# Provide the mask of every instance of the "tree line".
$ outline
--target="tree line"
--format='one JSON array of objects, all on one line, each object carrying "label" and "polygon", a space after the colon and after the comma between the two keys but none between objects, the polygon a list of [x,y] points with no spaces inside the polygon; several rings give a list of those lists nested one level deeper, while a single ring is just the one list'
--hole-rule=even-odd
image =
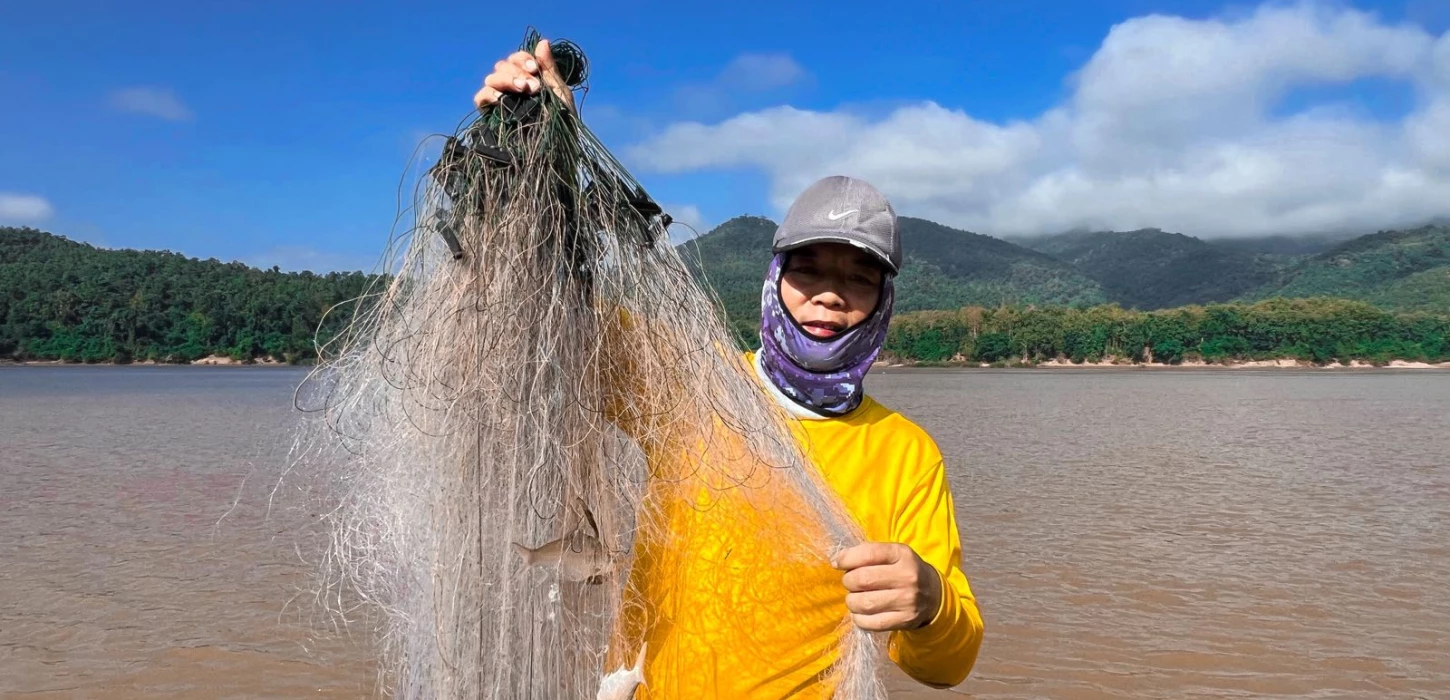
[{"label": "tree line", "polygon": [[998,364],[1031,364],[1053,360],[1095,363],[1110,358],[1120,361],[1177,364],[1191,360],[1215,363],[1288,358],[1318,364],[1359,361],[1381,364],[1394,360],[1433,362],[1450,361],[1450,316],[1427,313],[1394,313],[1362,302],[1331,298],[1286,299],[1276,298],[1249,304],[1229,303],[1140,312],[1109,305],[1082,308],[1060,307],[967,307],[953,311],[922,311],[893,318],[883,354],[893,360],[926,363],[972,362]]}]

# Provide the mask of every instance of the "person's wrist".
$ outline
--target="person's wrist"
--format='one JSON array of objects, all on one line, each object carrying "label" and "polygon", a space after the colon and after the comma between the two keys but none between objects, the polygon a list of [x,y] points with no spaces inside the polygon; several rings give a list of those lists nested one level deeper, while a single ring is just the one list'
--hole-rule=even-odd
[{"label": "person's wrist", "polygon": [[939,572],[933,567],[921,561],[920,566],[924,571],[920,577],[923,588],[927,593],[927,600],[912,630],[921,630],[931,625],[940,616],[943,605],[944,591],[944,583]]}]

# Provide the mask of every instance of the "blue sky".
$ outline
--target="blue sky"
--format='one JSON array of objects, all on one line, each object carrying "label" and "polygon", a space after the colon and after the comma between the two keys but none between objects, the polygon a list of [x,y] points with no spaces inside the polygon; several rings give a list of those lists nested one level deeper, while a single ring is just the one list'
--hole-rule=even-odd
[{"label": "blue sky", "polygon": [[[26,224],[107,247],[151,248],[294,269],[370,268],[381,252],[398,207],[399,183],[421,138],[450,131],[470,112],[472,94],[494,61],[515,48],[527,26],[580,43],[592,62],[591,91],[583,102],[585,119],[678,217],[708,226],[745,212],[777,217],[790,196],[812,178],[842,170],[878,181],[900,210],[987,233],[1150,225],[1208,236],[1400,223],[1395,216],[1432,216],[1449,203],[1450,141],[1440,161],[1439,119],[1450,122],[1450,1],[1270,3],[1123,2],[967,2],[884,5],[878,2],[733,2],[712,10],[699,3],[7,2],[0,16],[0,224]],[[1351,58],[1333,70],[1309,53],[1318,42]],[[1337,191],[1364,191],[1369,175],[1381,188],[1352,208]],[[1299,36],[1303,53],[1267,46],[1263,36]],[[1306,185],[1301,175],[1327,169],[1346,175]],[[1202,78],[1204,84],[1172,100],[1161,96]],[[1153,73],[1170,62],[1189,78]]]}]

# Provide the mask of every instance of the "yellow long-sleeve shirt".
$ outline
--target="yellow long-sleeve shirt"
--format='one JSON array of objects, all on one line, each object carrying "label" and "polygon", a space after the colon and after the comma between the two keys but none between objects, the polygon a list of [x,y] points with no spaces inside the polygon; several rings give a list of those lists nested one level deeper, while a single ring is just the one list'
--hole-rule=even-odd
[{"label": "yellow long-sleeve shirt", "polygon": [[[813,525],[799,516],[799,504],[771,501],[778,496],[750,487],[673,492],[669,477],[742,456],[727,440],[717,440],[699,453],[646,454],[660,488],[652,487],[654,508],[642,516],[659,539],[637,542],[622,625],[648,644],[644,686],[636,692],[639,699],[829,698],[834,690],[829,674],[838,644],[849,629],[842,573],[827,566],[805,540]],[[929,686],[948,687],[963,682],[974,664],[984,631],[981,616],[961,565],[960,536],[941,454],[931,436],[908,419],[868,397],[847,417],[795,420],[791,426],[803,450],[872,541],[905,543],[938,572],[944,584],[941,605],[932,622],[922,629],[890,633],[890,658],[908,675]],[[613,656],[632,659],[637,650],[619,649]]]}]

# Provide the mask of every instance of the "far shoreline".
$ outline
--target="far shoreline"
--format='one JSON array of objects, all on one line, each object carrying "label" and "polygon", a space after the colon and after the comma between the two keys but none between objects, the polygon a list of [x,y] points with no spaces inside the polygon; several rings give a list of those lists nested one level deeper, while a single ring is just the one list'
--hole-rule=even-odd
[{"label": "far shoreline", "polygon": [[1249,360],[1218,363],[1211,363],[1200,360],[1191,360],[1178,363],[1106,361],[1074,363],[1062,358],[1039,362],[986,363],[982,362],[950,361],[946,362],[880,361],[873,364],[873,369],[943,369],[966,370],[986,369],[1007,370],[1162,370],[1219,371],[1275,369],[1294,370],[1450,370],[1450,362],[1432,363],[1399,359],[1380,364],[1354,360],[1347,364],[1336,361],[1324,364],[1291,359]]},{"label": "far shoreline", "polygon": [[[1211,363],[1200,360],[1188,360],[1180,363],[1136,362],[1107,359],[1096,362],[1076,363],[1061,358],[1040,362],[1019,361],[990,363],[962,361],[929,362],[892,360],[879,360],[871,366],[877,370],[904,369],[926,370],[937,369],[962,370],[1155,370],[1220,371],[1276,369],[1293,370],[1435,370],[1450,371],[1450,362],[1432,363],[1416,361],[1396,360],[1378,364],[1357,360],[1346,364],[1336,361],[1324,364],[1288,359],[1253,360]],[[112,361],[96,362],[82,362],[58,360],[22,360],[0,359],[0,367],[216,367],[263,369],[311,369],[317,365],[313,362],[291,364],[274,359],[238,360],[228,357],[215,355],[188,362],[160,362],[153,360],[120,363]]]},{"label": "far shoreline", "polygon": [[88,362],[57,360],[16,360],[0,358],[0,367],[11,366],[40,367],[223,367],[246,368],[310,368],[315,366],[314,362],[300,363],[289,363],[269,357],[250,360],[237,360],[227,356],[213,355],[191,361],[171,362],[148,360],[125,362],[108,361]]}]

